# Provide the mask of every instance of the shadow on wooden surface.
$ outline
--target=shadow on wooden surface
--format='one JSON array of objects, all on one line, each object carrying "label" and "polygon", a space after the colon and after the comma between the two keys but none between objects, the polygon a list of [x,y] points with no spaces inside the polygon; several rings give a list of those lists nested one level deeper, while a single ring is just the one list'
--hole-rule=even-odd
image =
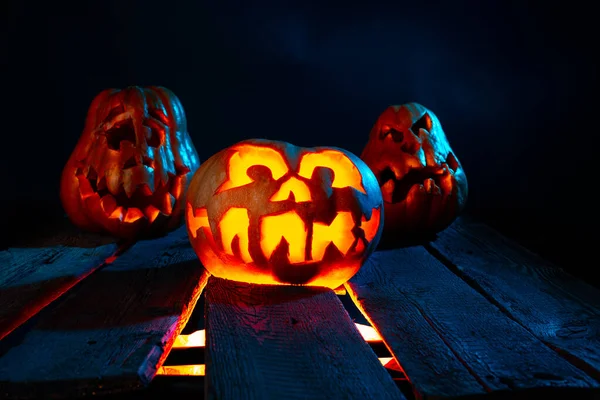
[{"label": "shadow on wooden surface", "polygon": [[258,399],[295,399],[316,398],[333,399],[337,398],[354,399],[403,399],[404,397],[378,359],[362,337],[332,290],[315,287],[294,287],[279,285],[253,285],[211,277],[208,283],[206,293],[206,398],[227,400]]},{"label": "shadow on wooden surface", "polygon": [[600,382],[600,290],[568,274],[563,270],[504,237],[485,225],[469,219],[460,219],[439,235],[438,239],[427,246],[428,250],[439,259],[452,271],[485,297],[511,319],[518,323],[563,357]]},{"label": "shadow on wooden surface", "polygon": [[0,340],[49,304],[57,299],[95,271],[110,263],[121,250],[113,242],[102,246],[89,248],[81,247],[56,246],[36,248],[10,248],[0,253]]},{"label": "shadow on wooden surface", "polygon": [[121,244],[119,240],[114,237],[104,234],[87,232],[82,230],[73,224],[67,217],[62,218],[55,218],[31,231],[26,234],[18,233],[5,239],[5,242],[0,244],[2,250],[12,247],[27,248],[35,248],[61,246],[85,248],[91,248],[105,245],[113,243],[117,243]]},{"label": "shadow on wooden surface", "polygon": [[208,276],[189,245],[185,228],[181,228],[167,237],[138,243],[114,262],[91,276],[37,316],[29,327],[10,336],[11,345],[0,357],[0,387],[5,398],[22,397],[69,397],[138,388],[149,383],[166,356],[175,338],[185,324],[206,282]]}]

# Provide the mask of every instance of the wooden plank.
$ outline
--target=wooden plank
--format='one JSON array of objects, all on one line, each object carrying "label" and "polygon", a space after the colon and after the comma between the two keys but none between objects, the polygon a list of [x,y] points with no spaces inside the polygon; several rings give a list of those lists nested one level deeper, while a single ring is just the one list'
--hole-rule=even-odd
[{"label": "wooden plank", "polygon": [[325,288],[310,287],[258,285],[247,284],[211,277],[206,290],[206,398],[223,400],[336,398],[353,399],[403,399],[403,396],[376,356],[363,339],[333,291]]},{"label": "wooden plank", "polygon": [[508,318],[496,307],[449,270],[420,246],[374,253],[363,267],[346,285],[349,294],[378,331],[404,370],[418,396],[439,398],[482,394],[488,392],[550,387],[559,388],[589,388],[595,386],[596,382],[564,360],[518,324]]},{"label": "wooden plank", "polygon": [[500,308],[504,312],[572,363],[600,381],[600,290],[586,284],[508,240],[484,225],[460,219],[429,245],[430,251]]},{"label": "wooden plank", "polygon": [[93,272],[112,260],[116,254],[118,248],[113,239],[77,231],[71,224],[54,237],[32,243],[27,247],[15,247],[0,252],[0,340],[70,289],[76,284]]},{"label": "wooden plank", "polygon": [[113,263],[88,278],[53,305],[39,314],[36,323],[10,348],[0,356],[0,392],[6,397],[31,397],[42,394],[47,397],[65,397],[112,392],[140,387],[150,381],[168,353],[173,342],[185,324],[207,280],[207,275],[190,246],[185,226],[163,238],[139,242]]}]

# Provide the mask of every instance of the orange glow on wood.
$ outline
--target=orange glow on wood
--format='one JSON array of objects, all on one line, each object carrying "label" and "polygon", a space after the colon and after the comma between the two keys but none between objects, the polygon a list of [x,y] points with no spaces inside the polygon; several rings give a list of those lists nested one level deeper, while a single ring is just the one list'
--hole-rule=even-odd
[{"label": "orange glow on wood", "polygon": [[[164,366],[158,368],[156,375],[163,376],[205,376],[206,372],[206,368],[205,364],[199,364],[195,365],[186,365]],[[393,357],[378,357],[379,361],[385,368],[395,370],[400,372],[404,372],[403,371]]]},{"label": "orange glow on wood", "polygon": [[289,246],[288,259],[291,264],[305,262],[305,254],[307,231],[304,223],[295,211],[290,211],[282,214],[265,216],[262,218],[260,232],[261,230],[260,246],[266,258],[269,259],[274,251],[280,243],[284,239],[288,242]]},{"label": "orange glow on wood", "polygon": [[356,323],[355,324],[359,332],[365,341],[371,343],[378,342],[382,342],[382,338],[381,337],[376,330],[372,327],[367,325]]},{"label": "orange glow on wood", "polygon": [[207,210],[205,208],[201,208],[194,210],[192,206],[188,202],[187,207],[187,222],[191,233],[194,238],[196,238],[198,229],[202,227],[209,227],[209,223],[207,214]]},{"label": "orange glow on wood", "polygon": [[172,346],[173,349],[182,348],[186,348],[205,347],[206,340],[205,331],[203,328],[202,330],[198,330],[188,335],[178,335],[175,340]]},{"label": "orange glow on wood", "polygon": [[338,287],[334,289],[333,288],[334,293],[339,296],[342,296],[347,294],[347,291],[344,285],[342,285]]},{"label": "orange glow on wood", "polygon": [[205,376],[206,369],[205,364],[200,364],[196,365],[185,365],[167,366],[163,366],[157,369],[156,375],[171,376]]},{"label": "orange glow on wood", "polygon": [[[163,366],[158,369],[157,375],[174,376],[204,376],[206,371],[204,363],[195,365],[187,365]],[[203,328],[188,335],[178,335],[173,344],[172,349],[204,348],[206,345],[206,332]],[[365,341],[369,343],[373,343],[382,342],[382,338],[372,326],[356,323],[355,324],[359,332]],[[379,360],[384,367],[398,371],[403,373],[403,370],[393,357],[380,357]]]},{"label": "orange glow on wood", "polygon": [[266,147],[250,145],[240,145],[235,148],[235,152],[228,161],[228,166],[227,170],[228,180],[219,187],[216,192],[217,194],[230,189],[246,185],[254,181],[246,174],[249,167],[260,165],[269,168],[274,180],[279,179],[287,173],[289,169],[287,164],[282,155],[276,150]]},{"label": "orange glow on wood", "polygon": [[[206,331],[202,329],[187,335],[178,335],[172,346],[173,349],[180,349],[201,347],[205,347],[206,343]],[[382,338],[374,328],[370,326],[358,323],[354,324],[365,341],[371,343],[378,342],[382,342]]]},{"label": "orange glow on wood", "polygon": [[310,190],[306,184],[302,181],[294,177],[292,177],[282,184],[280,188],[270,199],[270,201],[284,201],[288,199],[290,195],[290,193],[294,193],[294,198],[296,202],[308,202],[312,200]]},{"label": "orange glow on wood", "polygon": [[316,153],[309,153],[304,155],[301,160],[298,174],[305,178],[310,179],[315,168],[320,167],[326,167],[331,169],[334,173],[334,179],[331,186],[335,188],[353,187],[366,195],[362,182],[362,175],[356,166],[346,155],[339,151],[335,150],[323,150]]},{"label": "orange glow on wood", "polygon": [[351,212],[339,212],[329,226],[323,223],[315,222],[313,226],[312,257],[313,261],[321,261],[324,257],[327,246],[332,242],[343,255],[347,254],[355,239],[351,231],[354,226],[353,218]]},{"label": "orange glow on wood", "polygon": [[243,261],[247,263],[252,262],[252,258],[249,252],[249,239],[248,235],[249,221],[249,217],[247,209],[243,208],[232,207],[224,214],[219,224],[219,228],[221,233],[222,245],[225,253],[233,256],[235,255],[232,247],[232,241],[237,236],[239,243],[240,255]]},{"label": "orange glow on wood", "polygon": [[377,233],[379,226],[381,215],[381,210],[378,208],[374,208],[370,219],[366,220],[365,216],[362,217],[361,222],[361,227],[365,234],[365,239],[370,242],[374,238]]}]

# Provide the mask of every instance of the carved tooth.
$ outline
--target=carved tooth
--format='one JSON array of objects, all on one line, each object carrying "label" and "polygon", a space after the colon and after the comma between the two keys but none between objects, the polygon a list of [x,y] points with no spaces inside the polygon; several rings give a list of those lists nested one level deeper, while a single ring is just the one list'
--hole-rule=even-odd
[{"label": "carved tooth", "polygon": [[145,216],[141,210],[135,207],[130,207],[127,211],[124,217],[123,221],[131,223],[136,221],[142,218],[145,218]]},{"label": "carved tooth", "polygon": [[443,166],[444,170],[444,174],[441,176],[440,181],[440,185],[441,189],[444,194],[448,194],[452,193],[453,185],[453,176],[450,172],[450,171],[449,167],[445,164]]},{"label": "carved tooth", "polygon": [[160,213],[160,210],[152,205],[148,205],[144,210],[145,215],[151,223],[154,222]]},{"label": "carved tooth", "polygon": [[116,200],[115,199],[111,194],[106,194],[108,195],[103,196],[100,201],[100,204],[103,210],[104,210],[106,214],[111,215],[117,206]]},{"label": "carved tooth", "polygon": [[394,192],[395,187],[395,183],[394,181],[390,179],[381,186],[381,190],[383,199],[385,202],[392,203],[393,192]]},{"label": "carved tooth", "polygon": [[105,172],[106,183],[109,190],[113,195],[117,195],[119,193],[123,180],[122,176],[118,169],[112,169]]},{"label": "carved tooth", "polygon": [[391,165],[390,168],[394,174],[396,179],[399,180],[403,177],[404,174],[399,167],[400,166],[395,165]]},{"label": "carved tooth", "polygon": [[180,196],[182,188],[182,182],[184,177],[182,176],[176,176],[175,178],[174,176],[170,189],[170,193],[174,195],[177,199]]},{"label": "carved tooth", "polygon": [[161,205],[160,203],[159,208],[164,214],[169,215],[172,213],[172,210],[176,200],[174,196],[169,193],[167,193],[162,197],[161,201]]},{"label": "carved tooth", "polygon": [[429,178],[424,181],[424,187],[426,191],[426,192],[431,194],[435,185],[435,184],[432,178]]},{"label": "carved tooth", "polygon": [[111,219],[118,219],[122,221],[124,216],[124,210],[122,206],[118,206],[111,214],[109,217]]}]

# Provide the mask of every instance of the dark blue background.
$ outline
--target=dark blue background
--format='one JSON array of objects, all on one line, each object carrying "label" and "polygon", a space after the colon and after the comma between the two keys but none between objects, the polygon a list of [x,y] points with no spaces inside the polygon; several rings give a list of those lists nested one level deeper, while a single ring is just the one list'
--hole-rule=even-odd
[{"label": "dark blue background", "polygon": [[[360,154],[374,120],[388,105],[416,101],[432,109],[438,116],[470,180],[469,210],[554,260],[579,273],[585,273],[592,240],[598,214],[597,99],[597,48],[593,35],[597,27],[592,6],[582,2],[470,1],[364,1],[155,1],[157,0],[66,2],[8,2],[6,51],[2,51],[4,100],[2,138],[2,205],[9,212],[7,229],[22,231],[62,213],[57,193],[60,173],[81,132],[87,108],[95,95],[104,88],[156,84],[170,88],[180,97],[188,116],[190,133],[202,159],[237,141],[251,137],[277,138],[301,145],[336,145]],[[18,220],[29,220],[25,229]]]}]

